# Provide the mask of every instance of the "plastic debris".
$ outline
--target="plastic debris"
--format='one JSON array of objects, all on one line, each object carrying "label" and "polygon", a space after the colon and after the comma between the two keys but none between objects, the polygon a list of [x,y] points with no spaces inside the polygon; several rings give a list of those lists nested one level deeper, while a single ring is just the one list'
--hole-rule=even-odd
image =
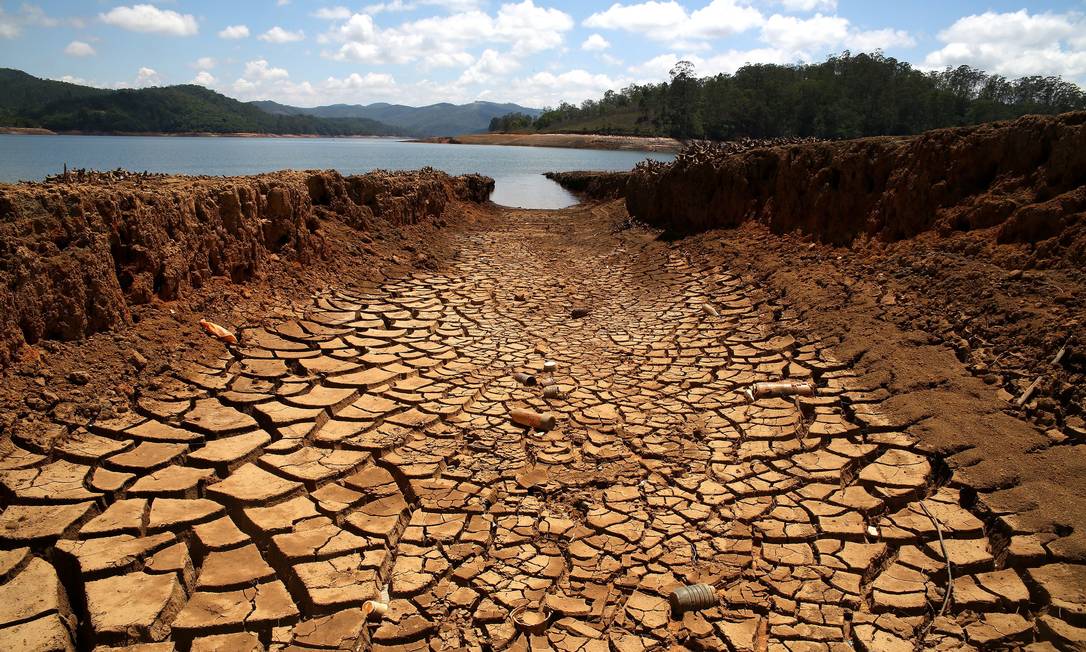
[{"label": "plastic debris", "polygon": [[706,304],[702,304],[702,311],[706,314],[713,317],[719,317],[719,313],[713,305],[709,303],[704,303]]},{"label": "plastic debris", "polygon": [[388,611],[390,599],[387,584],[381,591],[378,598],[364,602],[362,606],[362,610],[365,617],[368,618],[374,614],[378,620]]},{"label": "plastic debris", "polygon": [[200,326],[210,335],[228,344],[237,344],[238,341],[236,336],[228,330],[221,326],[202,318],[199,322]]},{"label": "plastic debris", "polygon": [[775,397],[798,396],[812,396],[816,393],[814,386],[808,382],[781,381],[779,382],[762,382],[756,383],[745,392],[749,399]]},{"label": "plastic debris", "polygon": [[523,605],[512,610],[511,616],[518,629],[525,632],[533,634],[541,634],[546,631],[547,626],[549,622],[551,613],[549,608],[542,606],[535,608],[530,608],[531,605]]},{"label": "plastic debris", "polygon": [[533,375],[521,372],[518,372],[513,374],[514,379],[518,382],[526,386],[535,386],[537,383],[537,378]]},{"label": "plastic debris", "polygon": [[534,411],[523,409],[513,409],[510,413],[511,418],[514,423],[532,428],[538,430],[546,431],[550,430],[555,426],[556,420],[554,415],[550,413],[539,413]]},{"label": "plastic debris", "polygon": [[698,611],[716,606],[720,603],[713,586],[706,584],[694,584],[676,589],[669,597],[669,602],[673,612],[677,615],[690,611]]},{"label": "plastic debris", "polygon": [[552,360],[545,360],[543,367],[543,371],[547,373],[553,373],[557,370],[557,365],[556,361]]},{"label": "plastic debris", "polygon": [[563,393],[558,385],[553,384],[546,387],[543,394],[544,398],[551,399],[560,399],[564,397],[564,393]]}]

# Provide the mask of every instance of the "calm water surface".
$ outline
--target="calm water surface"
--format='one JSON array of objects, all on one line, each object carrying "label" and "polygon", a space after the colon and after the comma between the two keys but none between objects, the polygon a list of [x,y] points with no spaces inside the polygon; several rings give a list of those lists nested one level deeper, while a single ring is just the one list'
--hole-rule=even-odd
[{"label": "calm water surface", "polygon": [[287,169],[335,169],[344,174],[364,173],[375,169],[402,170],[428,166],[454,174],[476,172],[495,178],[496,186],[492,199],[502,205],[532,208],[561,208],[576,203],[574,196],[541,175],[548,171],[593,170],[627,170],[643,159],[671,160],[672,155],[656,153],[503,146],[427,144],[381,139],[270,138],[118,136],[68,136],[0,135],[0,181],[39,180],[47,175],[61,172],[65,163],[71,168],[118,169],[200,175],[240,175]]}]

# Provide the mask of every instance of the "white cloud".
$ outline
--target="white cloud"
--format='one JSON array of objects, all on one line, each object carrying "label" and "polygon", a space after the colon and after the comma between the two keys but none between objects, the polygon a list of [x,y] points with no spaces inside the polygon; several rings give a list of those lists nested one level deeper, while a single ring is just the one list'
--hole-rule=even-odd
[{"label": "white cloud", "polygon": [[413,11],[422,6],[428,6],[437,7],[450,12],[462,12],[475,10],[480,7],[481,0],[390,0],[368,5],[363,8],[363,12],[372,15],[383,13],[402,12]]},{"label": "white cloud", "polygon": [[820,57],[836,49],[845,48],[860,51],[870,51],[895,47],[912,47],[916,41],[904,30],[885,29],[866,31],[856,29],[848,19],[838,16],[827,16],[820,14],[804,19],[776,14],[770,17],[761,29],[761,39],[775,50],[794,53],[794,58],[807,61]]},{"label": "white cloud", "polygon": [[84,78],[70,75],[64,75],[59,78],[59,81],[80,85],[88,85],[86,86],[93,85]]},{"label": "white cloud", "polygon": [[312,14],[314,17],[327,20],[344,20],[349,18],[353,12],[346,7],[340,6],[333,7],[322,7]]},{"label": "white cloud", "polygon": [[837,0],[779,0],[779,2],[787,11],[800,12],[809,12],[817,10],[835,11],[837,7]]},{"label": "white cloud", "polygon": [[353,73],[344,78],[340,79],[331,76],[326,79],[322,86],[324,90],[334,93],[346,91],[386,91],[396,87],[396,82],[393,76],[387,74],[370,72],[364,75]]},{"label": "white cloud", "polygon": [[217,61],[212,57],[205,57],[198,58],[193,65],[196,68],[202,70],[209,70],[213,68],[217,65]]},{"label": "white cloud", "polygon": [[363,13],[355,14],[320,38],[322,42],[341,43],[338,49],[324,53],[328,58],[378,64],[387,63],[402,64],[422,59],[437,63],[455,58],[463,62],[466,49],[489,44],[509,45],[509,56],[521,57],[557,47],[562,44],[564,35],[574,24],[570,16],[559,10],[536,6],[532,0],[524,0],[518,3],[503,4],[493,16],[480,11],[462,12],[405,22],[394,28],[382,29],[376,25],[371,15]]},{"label": "white cloud", "polygon": [[142,67],[138,70],[136,79],[135,86],[142,87],[158,85],[161,81],[160,75],[155,70],[148,67]]},{"label": "white cloud", "polygon": [[762,40],[776,47],[791,50],[806,50],[830,46],[843,42],[848,35],[849,21],[845,17],[816,15],[808,19],[802,19],[792,16],[774,15],[769,18],[762,29],[761,36]]},{"label": "white cloud", "polygon": [[96,54],[94,48],[86,42],[76,40],[71,42],[65,47],[64,52],[70,56],[83,57],[92,56]]},{"label": "white cloud", "polygon": [[258,37],[261,40],[272,43],[281,44],[300,41],[304,39],[304,32],[300,30],[293,32],[284,29],[278,26],[274,26]]},{"label": "white cloud", "polygon": [[116,7],[108,12],[99,14],[99,19],[106,23],[131,31],[157,33],[179,36],[188,36],[195,35],[198,31],[198,26],[195,17],[189,14],[183,14],[170,10],[164,10],[148,4],[138,4],[130,7],[123,6]]},{"label": "white cloud", "polygon": [[472,64],[475,59],[471,54],[465,51],[448,53],[444,52],[437,52],[426,55],[423,60],[427,68],[441,68],[466,67]]},{"label": "white cloud", "polygon": [[460,84],[468,84],[485,83],[497,77],[503,76],[519,68],[520,64],[516,58],[500,53],[492,49],[486,49],[473,64],[464,71],[458,80]]},{"label": "white cloud", "polygon": [[706,6],[691,12],[674,0],[664,2],[649,0],[639,4],[624,5],[617,2],[606,10],[592,14],[582,23],[587,27],[620,30],[640,34],[652,40],[687,45],[699,41],[722,38],[745,32],[763,24],[765,20],[761,12],[755,8],[732,0],[713,0]]},{"label": "white cloud", "polygon": [[575,69],[556,74],[551,72],[540,72],[524,78],[514,79],[505,85],[503,96],[493,98],[497,100],[502,99],[530,106],[553,106],[562,102],[579,103],[586,99],[598,99],[605,91],[619,88],[631,82],[631,79],[620,77],[616,78],[604,74],[592,73],[583,69]]},{"label": "white cloud", "polygon": [[905,30],[886,29],[850,32],[845,44],[853,51],[871,52],[877,50],[883,50],[893,47],[912,47],[916,45],[915,39]]},{"label": "white cloud", "polygon": [[1086,73],[1086,17],[1078,13],[1057,14],[1048,12],[1031,14],[1026,8],[1015,12],[999,13],[990,11],[961,18],[937,36],[945,46],[925,56],[922,67],[933,69],[969,65],[1010,77],[1033,75],[1059,75],[1082,80]]},{"label": "white cloud", "polygon": [[247,38],[250,34],[249,28],[243,24],[229,26],[218,32],[218,37],[226,39],[238,39]]},{"label": "white cloud", "polygon": [[290,0],[277,0],[277,6],[285,6],[289,4],[290,4]]},{"label": "white cloud", "polygon": [[218,80],[209,72],[204,70],[197,73],[197,74],[193,79],[191,83],[208,87],[214,86]]},{"label": "white cloud", "polygon": [[598,56],[601,61],[607,65],[612,66],[619,66],[623,65],[623,60],[610,54],[606,53],[602,53]]},{"label": "white cloud", "polygon": [[286,69],[271,66],[266,59],[248,61],[245,65],[243,75],[243,79],[250,81],[264,81],[289,78],[289,74]]},{"label": "white cloud", "polygon": [[696,54],[678,55],[674,53],[663,54],[630,68],[630,72],[638,75],[649,81],[657,81],[667,79],[670,71],[679,60],[690,61],[695,67],[695,71],[698,76],[714,75],[722,73],[731,74],[746,64],[788,64],[796,61],[795,54],[772,48],[756,48],[749,50],[731,50],[708,57],[703,57]]},{"label": "white cloud", "polygon": [[609,48],[611,44],[603,37],[597,33],[593,33],[581,44],[581,49],[588,51],[601,51]]}]

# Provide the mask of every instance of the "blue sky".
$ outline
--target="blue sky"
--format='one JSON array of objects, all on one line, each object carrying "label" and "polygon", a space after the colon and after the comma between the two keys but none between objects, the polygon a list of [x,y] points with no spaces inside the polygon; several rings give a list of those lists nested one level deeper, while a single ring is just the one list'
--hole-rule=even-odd
[{"label": "blue sky", "polygon": [[0,66],[18,68],[38,76],[108,87],[198,83],[243,100],[268,99],[304,106],[385,101],[417,105],[443,101],[511,101],[536,107],[600,96],[603,91],[632,83],[662,80],[679,57],[693,61],[699,74],[732,72],[745,62],[789,63],[822,60],[829,52],[880,50],[927,70],[967,64],[1010,77],[1034,74],[1057,75],[1086,84],[1086,0],[1055,2],[952,2],[927,0],[892,3],[846,0],[634,0],[617,3],[556,0],[368,0],[361,2],[310,0],[173,0],[140,3],[93,0],[26,3],[0,0]]}]

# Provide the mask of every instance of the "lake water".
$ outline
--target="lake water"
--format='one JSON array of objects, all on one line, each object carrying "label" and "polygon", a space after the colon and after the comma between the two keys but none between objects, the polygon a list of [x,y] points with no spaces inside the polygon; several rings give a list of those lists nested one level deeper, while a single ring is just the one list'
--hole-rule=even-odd
[{"label": "lake water", "polygon": [[576,198],[542,175],[546,171],[597,170],[627,170],[643,159],[671,160],[671,154],[557,148],[413,143],[384,139],[181,137],[129,136],[0,135],[0,181],[36,180],[61,172],[65,163],[71,168],[115,169],[201,175],[242,175],[287,169],[335,169],[344,174],[364,173],[375,169],[406,170],[428,166],[454,174],[477,172],[496,179],[493,201],[504,205],[531,208],[561,208],[576,203]]}]

